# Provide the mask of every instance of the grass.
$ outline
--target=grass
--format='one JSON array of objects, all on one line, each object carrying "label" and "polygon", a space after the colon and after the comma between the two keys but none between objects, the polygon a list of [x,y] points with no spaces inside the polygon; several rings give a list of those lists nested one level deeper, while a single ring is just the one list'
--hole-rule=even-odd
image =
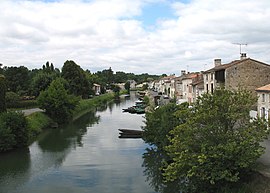
[{"label": "grass", "polygon": [[113,93],[109,93],[95,97],[91,99],[87,99],[83,100],[80,101],[78,106],[77,106],[73,112],[73,120],[74,120],[80,117],[86,113],[96,109],[98,107],[114,99],[114,97]]},{"label": "grass", "polygon": [[27,117],[28,122],[30,131],[30,139],[32,139],[41,133],[43,129],[45,129],[49,127],[53,122],[53,120],[47,116],[47,115],[42,112],[36,112],[28,116]]}]

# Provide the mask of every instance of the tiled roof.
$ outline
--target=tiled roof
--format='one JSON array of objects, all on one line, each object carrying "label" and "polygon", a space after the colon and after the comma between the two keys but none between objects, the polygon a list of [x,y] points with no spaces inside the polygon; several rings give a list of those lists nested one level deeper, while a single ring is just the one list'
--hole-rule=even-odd
[{"label": "tiled roof", "polygon": [[256,91],[261,92],[270,92],[270,84],[263,86],[256,89]]},{"label": "tiled roof", "polygon": [[206,73],[213,72],[221,70],[226,69],[234,65],[241,64],[243,62],[250,60],[254,62],[255,62],[265,65],[269,66],[268,64],[255,60],[250,58],[246,58],[246,59],[239,60],[235,60],[229,63],[217,66],[215,66],[215,67],[208,70],[203,73]]},{"label": "tiled roof", "polygon": [[182,80],[187,79],[191,79],[196,77],[198,73],[189,73],[184,75],[183,74]]}]

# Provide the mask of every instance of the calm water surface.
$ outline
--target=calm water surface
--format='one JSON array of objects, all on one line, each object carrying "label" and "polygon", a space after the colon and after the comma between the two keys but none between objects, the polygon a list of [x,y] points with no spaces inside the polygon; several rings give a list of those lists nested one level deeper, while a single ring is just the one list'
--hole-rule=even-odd
[{"label": "calm water surface", "polygon": [[136,99],[133,96],[131,99],[117,104],[112,104],[97,113],[91,113],[84,116],[75,122],[61,129],[50,130],[46,132],[35,142],[28,148],[6,154],[0,155],[0,193],[87,193],[91,192],[100,193],[153,193],[155,192],[148,184],[144,175],[143,160],[142,156],[145,151],[146,145],[142,139],[118,139],[118,128],[140,129],[143,124],[143,119],[142,115],[134,115],[126,113],[122,113],[122,108],[126,108],[133,105]]}]

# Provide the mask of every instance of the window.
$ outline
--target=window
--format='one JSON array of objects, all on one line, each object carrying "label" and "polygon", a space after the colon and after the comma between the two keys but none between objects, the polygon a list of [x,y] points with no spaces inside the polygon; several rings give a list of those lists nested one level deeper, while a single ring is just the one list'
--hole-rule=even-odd
[{"label": "window", "polygon": [[206,76],[206,81],[208,81],[208,74],[204,75]]},{"label": "window", "polygon": [[208,84],[206,84],[206,91],[208,94],[209,91]]},{"label": "window", "polygon": [[262,94],[262,102],[265,102],[265,94]]},{"label": "window", "polygon": [[263,106],[261,109],[261,118],[265,118],[265,108]]},{"label": "window", "polygon": [[214,91],[214,85],[215,84],[211,83],[211,91],[212,95]]}]

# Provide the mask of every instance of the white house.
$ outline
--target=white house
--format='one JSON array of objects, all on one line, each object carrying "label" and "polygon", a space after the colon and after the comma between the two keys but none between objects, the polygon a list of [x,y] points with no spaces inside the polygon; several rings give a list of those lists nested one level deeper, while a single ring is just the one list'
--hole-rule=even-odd
[{"label": "white house", "polygon": [[268,85],[266,85],[256,89],[256,90],[258,97],[258,102],[257,106],[258,114],[259,117],[264,118],[268,120],[270,117],[270,85],[269,83]]}]

